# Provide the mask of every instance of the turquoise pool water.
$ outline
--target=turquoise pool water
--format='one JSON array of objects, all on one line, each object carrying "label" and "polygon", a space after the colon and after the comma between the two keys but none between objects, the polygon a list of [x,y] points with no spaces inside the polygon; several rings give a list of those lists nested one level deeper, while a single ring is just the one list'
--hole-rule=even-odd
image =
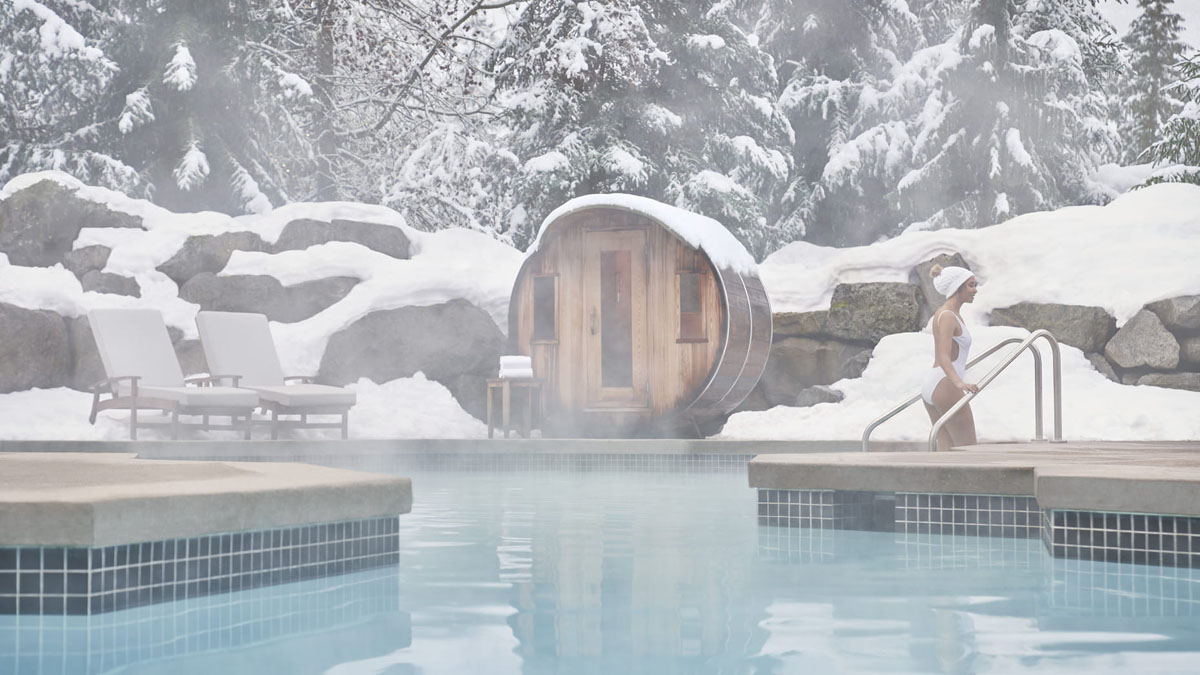
[{"label": "turquoise pool water", "polygon": [[1196,672],[1200,667],[1200,573],[1189,570],[1053,560],[1037,541],[859,532],[790,531],[757,525],[754,496],[743,473],[541,472],[415,472],[413,513],[401,519],[401,564],[395,568],[87,617],[0,617],[0,673],[325,673],[336,675],[423,673],[747,673]]}]

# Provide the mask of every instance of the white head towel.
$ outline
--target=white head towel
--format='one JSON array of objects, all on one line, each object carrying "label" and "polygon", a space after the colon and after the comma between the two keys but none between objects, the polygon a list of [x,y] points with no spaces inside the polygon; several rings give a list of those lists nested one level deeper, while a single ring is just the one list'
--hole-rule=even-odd
[{"label": "white head towel", "polygon": [[943,268],[937,276],[933,277],[933,283],[935,290],[947,297],[954,294],[964,283],[974,276],[974,273],[965,268],[956,266],[948,266]]}]

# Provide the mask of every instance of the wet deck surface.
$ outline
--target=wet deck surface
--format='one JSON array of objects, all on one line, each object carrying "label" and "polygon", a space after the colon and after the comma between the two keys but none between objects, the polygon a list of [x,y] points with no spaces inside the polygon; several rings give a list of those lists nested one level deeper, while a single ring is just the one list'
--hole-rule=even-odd
[{"label": "wet deck surface", "polygon": [[827,489],[884,492],[1026,495],[1035,496],[1042,508],[1190,515],[1200,515],[1200,441],[1176,442],[1100,442],[979,444],[940,453],[923,452],[774,454],[755,458],[749,465],[750,486],[773,489]]}]

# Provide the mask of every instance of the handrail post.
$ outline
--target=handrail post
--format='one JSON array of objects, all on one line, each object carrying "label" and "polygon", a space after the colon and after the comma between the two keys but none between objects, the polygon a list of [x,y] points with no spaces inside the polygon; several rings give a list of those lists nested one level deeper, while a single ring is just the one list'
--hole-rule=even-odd
[{"label": "handrail post", "polygon": [[[869,452],[870,436],[876,428],[922,398],[918,393],[875,420],[865,428],[862,437],[862,452]],[[965,369],[969,369],[1006,345],[1021,342],[1021,338],[1008,338],[997,343],[968,363]]]},{"label": "handrail post", "polygon": [[1041,356],[1039,350],[1031,345],[1030,350],[1034,363],[1034,396],[1035,418],[1035,440],[1044,440],[1043,409],[1042,372]]},{"label": "handrail post", "polygon": [[1039,337],[1046,340],[1051,349],[1052,363],[1053,410],[1054,416],[1054,435],[1051,442],[1063,442],[1062,433],[1062,381],[1060,347],[1057,339],[1048,331],[1042,329],[1035,332],[1032,337]]},{"label": "handrail post", "polygon": [[[1005,359],[979,381],[979,393],[1018,357],[1026,350],[1031,350],[1037,355],[1037,348],[1032,346],[1034,341],[1043,340],[1050,342],[1050,352],[1054,365],[1054,423],[1055,433],[1054,442],[1062,442],[1062,361],[1058,352],[1058,340],[1046,329],[1035,330]],[[963,396],[940,417],[929,432],[929,452],[937,452],[937,435],[941,432],[944,425],[977,396],[978,391]],[[1037,387],[1034,387],[1033,398],[1040,401],[1042,380],[1038,377]],[[1043,407],[1038,404],[1038,412],[1034,420],[1040,435],[1041,424],[1038,420]],[[1041,358],[1039,353],[1034,359],[1034,364],[1039,364]],[[1039,365],[1034,365],[1035,369],[1040,370]]]}]

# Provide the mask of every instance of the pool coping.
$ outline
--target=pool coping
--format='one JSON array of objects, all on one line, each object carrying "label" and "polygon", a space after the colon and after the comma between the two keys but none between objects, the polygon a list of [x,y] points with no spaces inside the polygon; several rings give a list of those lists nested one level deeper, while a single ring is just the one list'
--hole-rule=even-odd
[{"label": "pool coping", "polygon": [[750,487],[773,489],[824,489],[906,493],[1015,495],[1035,497],[1042,508],[1200,516],[1200,441],[1150,442],[1099,442],[978,444],[944,452],[774,454],[753,458],[747,467]]},{"label": "pool coping", "polygon": [[[249,440],[130,440],[107,441],[57,440],[0,440],[0,453],[24,452],[135,453],[141,458],[168,459],[180,457],[215,459],[225,458],[304,461],[306,457],[325,457],[332,455],[363,457],[381,457],[420,454],[545,454],[662,455],[717,454],[762,455],[857,451],[861,446],[859,441],[845,440],[623,439],[498,439],[453,439]],[[872,443],[873,452],[900,452],[921,450],[925,443],[904,441],[877,441]]]},{"label": "pool coping", "polygon": [[400,515],[411,510],[412,486],[408,478],[288,462],[243,463],[144,459],[130,453],[0,453],[0,547],[39,546],[74,547],[98,547],[157,540]]}]

